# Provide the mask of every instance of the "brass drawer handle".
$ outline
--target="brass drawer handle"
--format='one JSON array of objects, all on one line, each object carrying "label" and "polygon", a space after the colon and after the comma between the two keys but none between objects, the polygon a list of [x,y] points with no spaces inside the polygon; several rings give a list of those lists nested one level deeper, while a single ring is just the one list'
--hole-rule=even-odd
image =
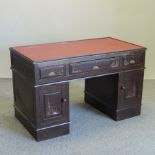
[{"label": "brass drawer handle", "polygon": [[56,76],[56,73],[55,72],[51,72],[47,75],[50,76]]},{"label": "brass drawer handle", "polygon": [[99,66],[95,65],[94,67],[93,65],[93,70],[95,70],[99,69]]},{"label": "brass drawer handle", "polygon": [[133,59],[128,59],[130,60],[125,59],[124,62],[125,67],[126,66],[130,64],[135,64],[137,62]]},{"label": "brass drawer handle", "polygon": [[50,76],[59,76],[63,75],[63,74],[62,70],[61,72],[56,72],[52,71],[47,75]]},{"label": "brass drawer handle", "polygon": [[135,64],[136,62],[133,58],[131,61],[130,59],[130,64]]},{"label": "brass drawer handle", "polygon": [[78,73],[82,72],[81,69],[77,69],[79,70],[73,70],[73,73]]}]

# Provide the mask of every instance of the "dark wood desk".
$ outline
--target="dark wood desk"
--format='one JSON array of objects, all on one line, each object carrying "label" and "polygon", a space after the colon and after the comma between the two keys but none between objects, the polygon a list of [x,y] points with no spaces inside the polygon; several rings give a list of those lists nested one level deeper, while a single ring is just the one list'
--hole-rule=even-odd
[{"label": "dark wood desk", "polygon": [[113,38],[100,38],[98,39],[91,39],[76,41],[65,42],[44,44],[18,47],[10,48],[11,58],[11,65],[13,76],[14,103],[15,107],[15,115],[34,137],[38,141],[62,135],[69,133],[69,81],[74,79],[85,78],[85,102],[105,113],[115,120],[120,120],[132,117],[140,114],[141,106],[142,91],[145,56],[145,52],[146,48]]}]

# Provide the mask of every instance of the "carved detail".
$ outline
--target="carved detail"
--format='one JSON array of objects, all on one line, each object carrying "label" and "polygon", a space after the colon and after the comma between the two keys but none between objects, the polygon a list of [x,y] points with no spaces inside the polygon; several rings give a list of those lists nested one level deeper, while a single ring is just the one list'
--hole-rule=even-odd
[{"label": "carved detail", "polygon": [[120,61],[116,60],[111,63],[111,67],[114,68],[119,66],[119,62]]},{"label": "carved detail", "polygon": [[126,91],[126,96],[125,94],[126,99],[136,97],[137,91],[137,89],[136,80],[133,80],[133,82],[131,82],[129,86],[127,87],[129,87]]},{"label": "carved detail", "polygon": [[60,110],[55,104],[51,103],[48,99],[47,108],[47,114],[48,116],[53,115],[58,115],[60,112]]},{"label": "carved detail", "polygon": [[125,66],[129,65],[129,63],[125,58],[124,63]]}]

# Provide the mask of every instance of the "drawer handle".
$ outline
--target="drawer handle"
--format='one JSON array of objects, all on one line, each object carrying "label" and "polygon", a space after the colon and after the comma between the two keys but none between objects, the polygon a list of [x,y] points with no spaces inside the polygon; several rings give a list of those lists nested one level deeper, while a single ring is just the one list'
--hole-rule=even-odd
[{"label": "drawer handle", "polygon": [[99,66],[95,65],[94,67],[93,65],[93,70],[95,70],[99,69]]},{"label": "drawer handle", "polygon": [[135,60],[131,59],[133,60],[130,60],[130,64],[135,64],[136,63]]},{"label": "drawer handle", "polygon": [[114,68],[119,66],[119,61],[114,61],[111,63],[111,67],[113,67]]},{"label": "drawer handle", "polygon": [[57,74],[55,72],[51,72],[47,75],[50,76],[55,76]]},{"label": "drawer handle", "polygon": [[77,69],[79,70],[73,70],[73,73],[78,73],[82,72],[81,69]]},{"label": "drawer handle", "polygon": [[124,62],[125,67],[126,66],[130,64],[135,64],[136,62],[134,59],[128,60],[125,59]]},{"label": "drawer handle", "polygon": [[63,75],[63,74],[62,70],[61,72],[53,72],[53,71],[49,73],[48,76],[59,76]]}]

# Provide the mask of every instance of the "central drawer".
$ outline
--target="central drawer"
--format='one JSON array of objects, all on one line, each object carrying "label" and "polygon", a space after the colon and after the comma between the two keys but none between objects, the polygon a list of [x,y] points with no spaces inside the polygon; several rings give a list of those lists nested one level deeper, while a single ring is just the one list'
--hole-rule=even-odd
[{"label": "central drawer", "polygon": [[119,57],[111,57],[113,58],[108,58],[93,60],[86,61],[82,61],[74,63],[71,63],[69,66],[69,72],[70,74],[74,74],[88,72],[93,71],[102,70],[106,69],[104,70],[113,69],[119,67],[120,63],[119,61]]}]

